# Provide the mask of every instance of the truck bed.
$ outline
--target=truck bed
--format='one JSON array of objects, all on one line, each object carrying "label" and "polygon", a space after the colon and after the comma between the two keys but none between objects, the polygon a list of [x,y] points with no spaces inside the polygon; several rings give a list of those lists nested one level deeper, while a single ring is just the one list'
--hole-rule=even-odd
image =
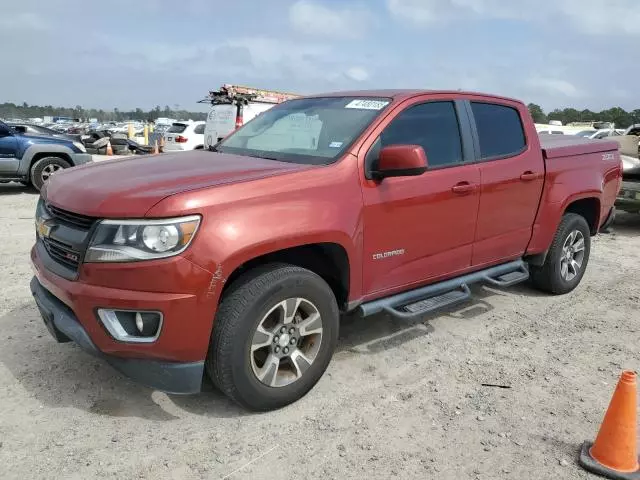
[{"label": "truck bed", "polygon": [[540,135],[540,141],[543,154],[546,159],[566,157],[603,152],[614,152],[618,151],[619,147],[618,143],[614,141],[588,139],[570,135]]}]

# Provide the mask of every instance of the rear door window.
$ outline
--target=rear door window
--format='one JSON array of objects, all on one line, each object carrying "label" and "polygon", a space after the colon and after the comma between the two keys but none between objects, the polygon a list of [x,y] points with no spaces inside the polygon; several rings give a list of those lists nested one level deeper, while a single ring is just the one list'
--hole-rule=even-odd
[{"label": "rear door window", "polygon": [[523,126],[519,113],[516,109],[508,106],[488,103],[471,102],[471,106],[475,119],[479,140],[482,159],[494,159],[515,156],[523,152],[526,147],[526,143]]}]

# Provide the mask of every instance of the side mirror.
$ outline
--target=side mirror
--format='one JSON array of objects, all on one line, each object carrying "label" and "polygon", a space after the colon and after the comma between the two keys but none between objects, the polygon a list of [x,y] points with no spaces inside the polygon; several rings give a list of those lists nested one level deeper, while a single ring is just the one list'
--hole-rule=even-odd
[{"label": "side mirror", "polygon": [[394,145],[385,147],[380,150],[378,165],[378,170],[373,173],[374,178],[381,180],[388,177],[394,177],[417,176],[421,175],[428,169],[428,162],[426,154],[423,148],[418,145]]}]

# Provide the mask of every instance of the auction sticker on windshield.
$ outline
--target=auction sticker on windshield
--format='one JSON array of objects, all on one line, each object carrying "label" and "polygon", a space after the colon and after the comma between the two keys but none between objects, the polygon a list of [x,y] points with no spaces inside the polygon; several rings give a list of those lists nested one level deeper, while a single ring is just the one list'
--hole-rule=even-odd
[{"label": "auction sticker on windshield", "polygon": [[353,109],[380,110],[389,104],[389,101],[371,100],[358,99],[352,101],[344,107],[352,110]]}]

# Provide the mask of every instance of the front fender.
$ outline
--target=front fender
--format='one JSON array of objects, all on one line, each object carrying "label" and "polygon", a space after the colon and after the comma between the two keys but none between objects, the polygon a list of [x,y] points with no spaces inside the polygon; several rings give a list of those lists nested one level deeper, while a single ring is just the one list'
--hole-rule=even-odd
[{"label": "front fender", "polygon": [[64,145],[56,144],[32,144],[27,147],[22,155],[18,171],[19,175],[29,176],[33,158],[37,155],[42,153],[47,154],[61,154],[67,157],[73,166],[73,157],[75,153],[71,148]]}]

